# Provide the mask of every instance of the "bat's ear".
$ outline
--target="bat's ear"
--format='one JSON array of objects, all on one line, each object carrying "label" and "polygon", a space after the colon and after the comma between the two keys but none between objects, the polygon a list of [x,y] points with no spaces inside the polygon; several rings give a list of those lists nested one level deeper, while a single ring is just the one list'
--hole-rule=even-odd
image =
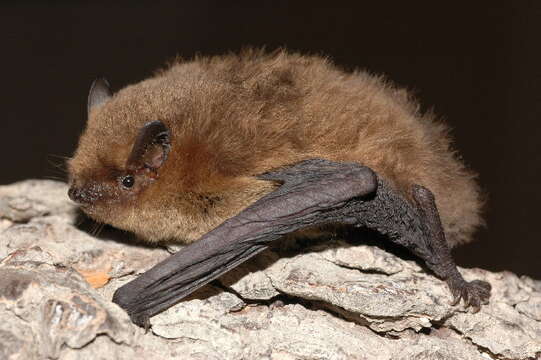
[{"label": "bat's ear", "polygon": [[93,81],[90,89],[87,102],[87,112],[89,115],[92,110],[100,106],[104,103],[108,101],[112,96],[112,95],[108,81],[104,78],[98,78]]},{"label": "bat's ear", "polygon": [[167,158],[170,148],[170,130],[160,121],[151,121],[153,122],[146,123],[139,131],[126,165],[127,169],[134,171],[145,168],[156,171],[161,167]]}]

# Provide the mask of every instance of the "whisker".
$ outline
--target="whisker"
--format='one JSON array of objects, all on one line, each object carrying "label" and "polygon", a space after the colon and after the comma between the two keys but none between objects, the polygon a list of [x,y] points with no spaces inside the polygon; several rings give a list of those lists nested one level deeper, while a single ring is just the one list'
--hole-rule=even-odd
[{"label": "whisker", "polygon": [[97,223],[93,222],[90,226],[90,227],[89,231],[88,231],[90,235],[93,235],[93,233],[97,225]]},{"label": "whisker", "polygon": [[66,160],[70,160],[72,158],[67,156],[55,154],[47,154],[47,156],[48,156],[60,159]]},{"label": "whisker", "polygon": [[[67,174],[67,161],[71,159],[70,157],[62,156],[63,155],[49,154],[47,156],[47,161],[51,168],[56,171],[60,171],[63,175]],[[62,160],[60,161],[57,160]]]},{"label": "whisker", "polygon": [[94,237],[96,237],[98,232],[99,232],[99,229],[102,224],[98,222],[95,222],[91,232],[91,235]]},{"label": "whisker", "polygon": [[101,233],[105,226],[105,223],[99,223],[97,228],[93,236],[96,237],[98,237],[100,233]]},{"label": "whisker", "polygon": [[47,162],[54,167],[54,168],[59,169],[63,171],[66,171],[66,164],[63,162],[57,162],[51,159],[47,159]]},{"label": "whisker", "polygon": [[45,179],[54,180],[64,182],[66,182],[66,178],[65,177],[61,177],[52,175],[46,175],[42,177]]}]

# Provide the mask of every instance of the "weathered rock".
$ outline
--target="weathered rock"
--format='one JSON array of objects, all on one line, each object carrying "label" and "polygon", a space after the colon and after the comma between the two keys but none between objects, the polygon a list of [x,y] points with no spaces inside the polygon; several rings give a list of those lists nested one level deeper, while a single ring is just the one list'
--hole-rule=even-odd
[{"label": "weathered rock", "polygon": [[72,267],[89,279],[92,274],[102,280],[97,283],[105,284],[112,279],[123,277],[130,274],[140,274],[170,255],[162,248],[151,248],[124,243],[105,238],[96,238],[74,227],[75,218],[69,221],[63,217],[51,215],[46,216],[32,219],[23,224],[15,223],[0,233],[1,240],[0,253],[0,259],[15,250],[38,246],[51,256],[53,263]]},{"label": "weathered rock", "polygon": [[323,258],[339,266],[347,268],[356,269],[366,272],[375,272],[390,275],[398,273],[404,269],[404,261],[379,248],[371,246],[352,246],[342,241],[337,241],[314,247],[314,250],[320,250],[319,255]]},{"label": "weathered rock", "polygon": [[457,314],[446,321],[446,325],[458,331],[469,339],[474,343],[487,349],[492,353],[507,359],[519,359],[532,358],[541,353],[540,345],[541,341],[541,327],[539,322],[518,312],[514,307],[503,302],[496,302],[479,313],[475,314]]},{"label": "weathered rock", "polygon": [[269,300],[281,294],[273,285],[269,277],[264,269],[274,262],[279,259],[278,255],[271,251],[265,251],[258,256],[225,274],[219,280],[221,284],[232,289],[242,298],[248,300]]},{"label": "weathered rock", "polygon": [[[0,323],[3,358],[7,359],[21,355],[19,350],[24,349],[26,359],[59,358],[66,349],[79,349],[87,345],[99,335],[106,335],[116,343],[130,343],[134,329],[125,313],[119,308],[103,298],[90,287],[78,273],[71,268],[55,265],[47,261],[50,257],[37,247],[26,250],[18,250],[3,260],[0,266],[0,306],[3,310],[0,315]],[[14,348],[13,343],[20,344]]]},{"label": "weathered rock", "polygon": [[515,307],[519,312],[532,319],[539,321],[541,321],[541,293],[534,293],[529,296],[527,300],[518,303]]},{"label": "weathered rock", "polygon": [[430,336],[414,333],[404,333],[404,337],[397,340],[381,336],[363,327],[336,317],[326,312],[309,310],[299,304],[288,304],[282,307],[272,309],[267,306],[247,306],[242,311],[230,312],[230,306],[236,303],[234,296],[226,293],[218,293],[204,300],[193,300],[188,303],[170,309],[152,320],[153,331],[161,336],[175,339],[182,344],[205,344],[205,351],[210,358],[223,359],[398,359],[483,359],[476,347],[463,341],[458,334],[451,332],[444,337]]},{"label": "weathered rock", "polygon": [[66,184],[57,181],[47,180],[26,180],[9,185],[0,187],[0,217],[16,222],[26,222],[33,218],[49,214],[54,214],[59,216],[74,217],[77,210],[66,196]]},{"label": "weathered rock", "polygon": [[400,331],[410,328],[419,330],[423,327],[429,327],[431,321],[439,321],[456,311],[449,305],[451,298],[445,284],[429,274],[423,273],[415,266],[409,266],[410,271],[389,275],[378,273],[362,273],[358,270],[342,267],[326,260],[325,256],[318,253],[306,253],[290,259],[280,259],[265,271],[275,288],[281,292],[300,298],[321,301],[322,305],[330,309],[337,308],[348,312],[348,317],[366,324],[375,331]]},{"label": "weathered rock", "polygon": [[541,359],[541,282],[507,272],[493,273],[477,269],[461,269],[467,279],[485,279],[493,285],[492,300],[475,315],[450,305],[451,297],[446,285],[412,261],[404,260],[375,246],[349,244],[342,241],[321,242],[300,251],[267,250],[168,310],[151,319],[152,329],[147,333],[133,325],[123,311],[110,301],[115,290],[168,255],[178,247],[149,247],[126,241],[126,236],[110,231],[97,238],[74,225],[79,221],[76,209],[66,197],[67,188],[63,183],[31,180],[0,188],[0,279],[0,359],[126,359],[141,358],[164,359],[176,358],[191,359]]}]

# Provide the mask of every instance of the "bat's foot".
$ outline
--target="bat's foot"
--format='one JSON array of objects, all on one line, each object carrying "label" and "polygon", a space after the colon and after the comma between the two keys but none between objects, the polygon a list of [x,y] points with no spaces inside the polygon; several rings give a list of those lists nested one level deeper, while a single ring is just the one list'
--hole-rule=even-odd
[{"label": "bat's foot", "polygon": [[490,297],[491,285],[487,282],[478,280],[467,282],[458,271],[456,265],[453,260],[451,254],[440,219],[433,193],[428,189],[419,185],[414,185],[412,189],[412,194],[419,213],[423,218],[428,230],[427,242],[423,248],[425,251],[419,254],[424,259],[427,264],[435,273],[446,281],[454,297],[452,305],[457,305],[462,298],[466,307],[472,307],[474,313],[479,311],[481,304],[487,304]]},{"label": "bat's foot", "polygon": [[477,313],[480,309],[481,304],[487,304],[491,293],[491,285],[487,282],[479,280],[475,280],[470,282],[465,281],[461,276],[460,278],[447,279],[447,283],[453,295],[452,305],[457,305],[462,298],[466,307],[472,307],[473,312]]}]

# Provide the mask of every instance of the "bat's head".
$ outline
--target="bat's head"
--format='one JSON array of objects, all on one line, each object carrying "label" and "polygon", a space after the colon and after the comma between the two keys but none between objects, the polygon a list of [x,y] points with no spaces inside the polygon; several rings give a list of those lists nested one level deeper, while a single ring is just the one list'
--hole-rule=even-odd
[{"label": "bat's head", "polygon": [[131,230],[134,222],[141,221],[141,212],[150,210],[143,203],[148,200],[141,195],[158,182],[171,148],[171,134],[167,126],[161,120],[145,121],[129,115],[129,108],[121,102],[114,105],[108,83],[105,79],[97,79],[92,85],[88,98],[88,120],[87,129],[81,137],[75,156],[69,161],[70,188],[68,194],[73,201],[79,204],[82,210],[97,220]]},{"label": "bat's head", "polygon": [[[80,138],[77,150],[68,164],[70,188],[69,197],[78,204],[83,211],[95,220],[132,232],[147,240],[172,240],[187,242],[195,240],[258,198],[271,186],[250,176],[245,176],[248,150],[240,151],[223,134],[228,128],[201,125],[221,118],[223,106],[214,106],[216,113],[209,112],[207,104],[223,100],[215,93],[202,93],[210,87],[195,86],[189,91],[179,90],[179,83],[167,83],[167,78],[155,78],[127,87],[113,95],[104,79],[97,79],[92,86],[88,98],[88,119],[86,128]],[[198,116],[210,121],[191,121]],[[182,86],[192,86],[187,82]],[[193,104],[206,104],[198,107]]]}]

